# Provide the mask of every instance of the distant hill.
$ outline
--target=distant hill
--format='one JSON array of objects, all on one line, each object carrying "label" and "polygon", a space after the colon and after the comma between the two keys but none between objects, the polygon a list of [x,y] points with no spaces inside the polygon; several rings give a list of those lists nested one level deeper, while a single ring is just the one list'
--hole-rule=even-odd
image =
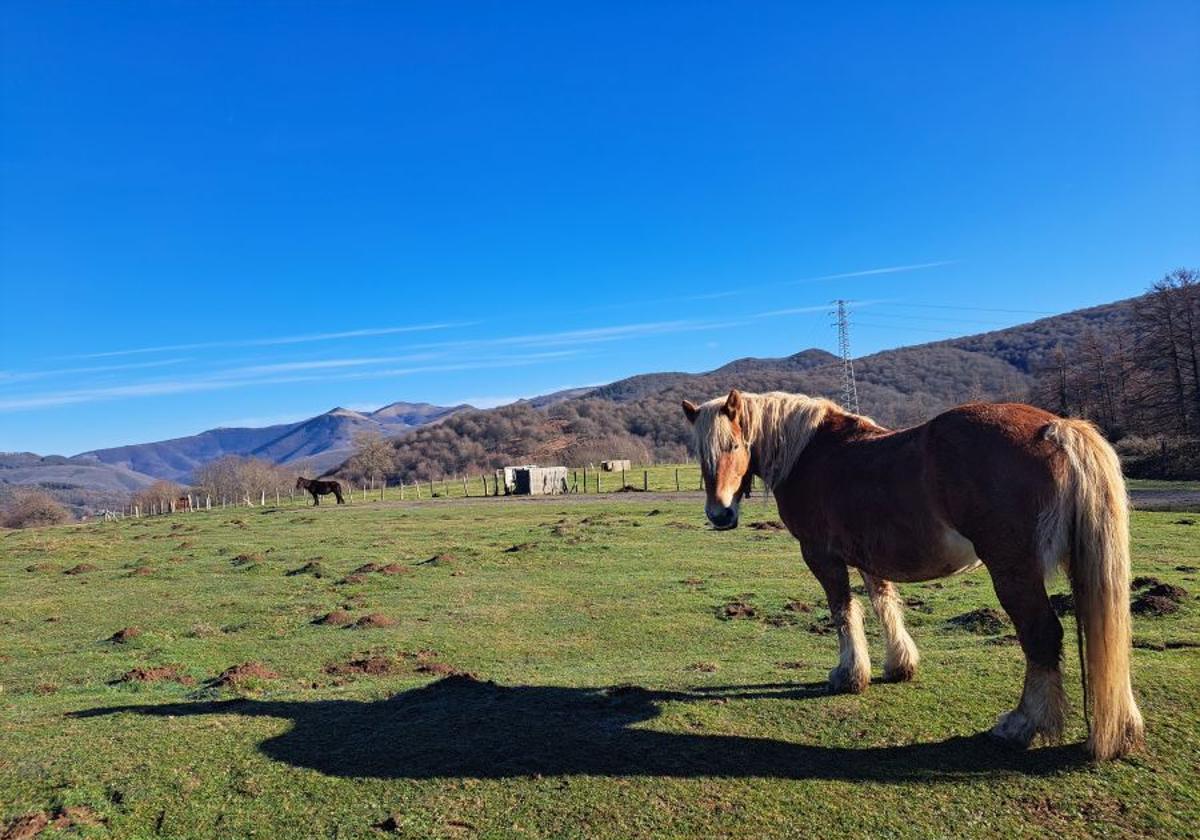
[{"label": "distant hill", "polygon": [[219,428],[182,438],[89,451],[79,456],[159,478],[187,482],[197,468],[225,455],[258,457],[279,464],[303,462],[306,470],[321,472],[342,462],[349,456],[355,435],[362,431],[374,431],[390,438],[426,424],[436,422],[470,406],[443,407],[424,403],[395,402],[367,414],[340,407],[300,422],[257,428]]},{"label": "distant hill", "polygon": [[[783,358],[743,358],[704,373],[646,373],[547,403],[528,401],[485,411],[465,411],[432,428],[420,429],[394,442],[397,466],[391,478],[405,480],[488,469],[510,463],[551,462],[577,465],[620,456],[640,460],[681,460],[688,457],[691,435],[678,405],[682,399],[705,400],[736,387],[751,391],[785,390],[838,398],[841,390],[841,362],[836,356],[814,347]],[[1128,326],[1133,313],[1130,300],[1045,318],[1007,329],[881,352],[854,360],[861,411],[887,426],[900,427],[921,422],[939,412],[971,400],[1028,400],[1035,373],[1057,347],[1072,349],[1090,329],[1102,332]]]},{"label": "distant hill", "polygon": [[0,453],[0,501],[17,486],[31,486],[46,490],[79,514],[123,505],[131,494],[161,478],[187,484],[197,468],[226,455],[257,457],[279,464],[291,464],[313,473],[321,473],[345,461],[352,452],[354,435],[367,429],[392,438],[425,425],[438,422],[471,406],[444,407],[423,403],[395,402],[367,414],[340,407],[304,421],[256,428],[219,428],[175,439],[94,450],[74,456],[41,456],[30,453]]},{"label": "distant hill", "polygon": [[121,507],[128,499],[129,495],[148,486],[155,480],[150,476],[88,458],[68,458],[61,456],[39,456],[32,453],[0,453],[0,502],[18,486],[32,486],[45,490],[72,509],[76,515],[100,509]]}]

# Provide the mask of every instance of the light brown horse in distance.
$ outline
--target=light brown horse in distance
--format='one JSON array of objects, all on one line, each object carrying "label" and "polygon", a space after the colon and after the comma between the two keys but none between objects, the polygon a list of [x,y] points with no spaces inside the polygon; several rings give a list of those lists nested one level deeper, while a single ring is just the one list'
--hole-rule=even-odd
[{"label": "light brown horse in distance", "polygon": [[739,503],[756,474],[774,491],[782,521],[801,545],[803,559],[823,587],[838,635],[841,659],[828,678],[833,692],[862,692],[871,678],[861,607],[851,596],[848,569],[860,571],[883,627],[886,646],[884,679],[909,680],[915,675],[919,654],[904,625],[902,603],[892,582],[936,579],[985,565],[1001,604],[1013,621],[1027,663],[1023,691],[1017,708],[1001,716],[992,733],[1024,748],[1039,736],[1052,741],[1061,737],[1067,707],[1061,672],[1063,629],[1047,597],[1045,581],[1060,567],[1069,575],[1078,621],[1086,705],[1090,694],[1093,712],[1087,748],[1097,760],[1121,757],[1142,742],[1143,724],[1130,683],[1129,547],[1127,497],[1117,455],[1092,425],[1019,404],[970,404],[948,411],[919,426],[894,432],[825,400],[784,393],[751,394],[732,390],[727,397],[682,407],[694,428],[707,494],[706,515],[720,531],[737,526]]}]

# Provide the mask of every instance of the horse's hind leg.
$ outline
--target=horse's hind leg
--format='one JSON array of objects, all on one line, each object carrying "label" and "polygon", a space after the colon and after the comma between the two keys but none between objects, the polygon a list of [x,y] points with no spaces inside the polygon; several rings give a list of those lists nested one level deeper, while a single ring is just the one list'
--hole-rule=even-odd
[{"label": "horse's hind leg", "polygon": [[995,590],[1003,607],[1013,621],[1027,663],[1022,694],[1017,708],[1003,715],[991,731],[996,737],[1025,748],[1039,735],[1049,740],[1057,740],[1062,734],[1067,707],[1066,697],[1062,686],[1061,663],[1063,629],[1051,606],[1045,590],[1041,564],[1032,560],[1018,564],[989,567]]},{"label": "horse's hind leg", "polygon": [[841,559],[815,550],[805,549],[804,555],[805,562],[823,587],[838,636],[839,646],[839,664],[829,673],[829,688],[832,693],[862,693],[870,683],[870,667],[868,647],[863,627],[863,614],[859,602],[852,597],[847,566]]},{"label": "horse's hind leg", "polygon": [[905,626],[902,601],[894,585],[886,580],[862,573],[862,577],[870,596],[873,607],[882,625],[886,649],[884,669],[884,678],[889,681],[909,681],[915,674],[919,660],[918,651]]}]

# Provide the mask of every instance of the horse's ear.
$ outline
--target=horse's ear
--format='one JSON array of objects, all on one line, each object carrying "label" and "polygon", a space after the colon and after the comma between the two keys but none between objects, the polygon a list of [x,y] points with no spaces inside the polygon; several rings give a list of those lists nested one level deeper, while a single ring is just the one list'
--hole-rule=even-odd
[{"label": "horse's ear", "polygon": [[722,411],[731,419],[737,418],[742,406],[742,398],[740,392],[735,388],[730,391]]},{"label": "horse's ear", "polygon": [[694,423],[698,414],[698,407],[688,400],[684,399],[682,402],[682,407],[686,417],[690,423]]}]

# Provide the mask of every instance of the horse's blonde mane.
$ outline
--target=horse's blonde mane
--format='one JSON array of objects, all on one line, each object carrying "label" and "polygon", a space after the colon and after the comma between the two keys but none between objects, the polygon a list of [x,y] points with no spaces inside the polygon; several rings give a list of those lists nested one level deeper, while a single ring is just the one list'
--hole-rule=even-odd
[{"label": "horse's blonde mane", "polygon": [[[769,487],[774,488],[790,473],[800,455],[821,423],[830,412],[843,413],[841,408],[830,400],[782,392],[756,394],[740,392],[741,401],[739,419],[743,438],[754,455],[760,474]],[[694,421],[700,457],[712,474],[716,473],[718,457],[734,445],[732,423],[722,410],[728,398],[720,397],[702,404]]]}]

